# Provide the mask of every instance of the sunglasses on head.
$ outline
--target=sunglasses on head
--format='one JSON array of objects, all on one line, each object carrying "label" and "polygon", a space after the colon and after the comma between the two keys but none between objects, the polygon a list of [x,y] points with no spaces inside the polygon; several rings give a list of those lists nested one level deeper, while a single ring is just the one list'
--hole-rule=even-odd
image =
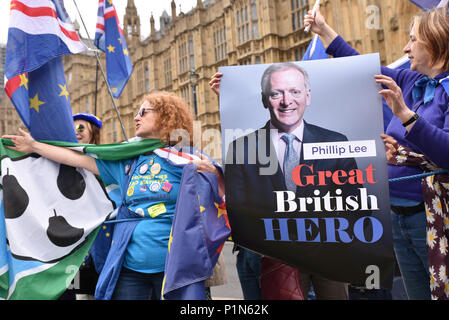
[{"label": "sunglasses on head", "polygon": [[137,114],[136,113],[135,117],[139,116],[142,117],[144,116],[146,112],[155,111],[155,109],[153,108],[141,108]]},{"label": "sunglasses on head", "polygon": [[76,125],[75,129],[76,131],[81,133],[82,132],[87,128],[82,124],[77,124],[79,125]]}]

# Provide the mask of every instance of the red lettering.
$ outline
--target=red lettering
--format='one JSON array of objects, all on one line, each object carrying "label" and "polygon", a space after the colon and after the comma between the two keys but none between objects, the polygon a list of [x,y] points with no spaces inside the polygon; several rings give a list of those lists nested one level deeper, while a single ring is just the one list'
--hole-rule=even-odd
[{"label": "red lettering", "polygon": [[303,187],[309,185],[313,185],[315,184],[315,180],[313,175],[305,175],[306,180],[306,184],[303,184],[301,178],[301,169],[305,167],[309,169],[310,173],[314,174],[313,173],[313,165],[310,166],[306,165],[299,165],[293,170],[292,174],[292,178],[295,183],[296,184],[301,187]]},{"label": "red lettering", "polygon": [[357,169],[353,169],[348,172],[342,170],[338,170],[334,172],[330,171],[319,171],[314,173],[313,165],[308,165],[302,164],[295,168],[292,173],[292,178],[296,185],[303,187],[310,185],[316,185],[316,181],[318,186],[325,186],[330,182],[340,186],[347,184],[356,185],[361,185],[365,183],[375,184],[374,175],[375,169],[371,163],[364,171]]},{"label": "red lettering", "polygon": [[328,177],[327,174],[328,171],[318,171],[318,185],[321,186],[325,186],[326,184],[326,178]]},{"label": "red lettering", "polygon": [[377,183],[376,182],[374,179],[374,171],[377,169],[373,168],[373,164],[370,164],[365,170],[366,172],[367,182],[373,184]]},{"label": "red lettering", "polygon": [[357,169],[354,169],[349,172],[350,178],[349,176],[348,182],[353,185],[358,184],[363,184],[364,182],[363,173],[362,171]]},{"label": "red lettering", "polygon": [[343,185],[346,184],[347,180],[345,179],[343,180],[345,181],[341,181],[341,177],[342,178],[346,178],[347,177],[347,173],[346,172],[342,170],[337,170],[339,171],[335,171],[332,176],[332,180],[335,184],[339,185]]}]

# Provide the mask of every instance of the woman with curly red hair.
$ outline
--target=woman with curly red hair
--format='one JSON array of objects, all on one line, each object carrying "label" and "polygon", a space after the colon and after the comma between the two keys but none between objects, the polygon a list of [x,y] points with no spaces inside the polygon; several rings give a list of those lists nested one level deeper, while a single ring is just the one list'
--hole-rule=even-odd
[{"label": "woman with curly red hair", "polygon": [[[167,148],[157,149],[165,151],[168,156],[163,158],[158,151],[149,152],[132,159],[113,161],[100,160],[75,151],[38,142],[27,133],[19,129],[21,136],[3,136],[11,139],[15,145],[12,149],[26,153],[37,153],[51,160],[71,166],[84,168],[100,176],[105,183],[119,185],[123,200],[119,210],[129,210],[135,217],[142,217],[132,230],[128,230],[127,238],[116,234],[125,228],[115,228],[113,240],[118,239],[123,243],[120,257],[108,257],[98,283],[105,283],[107,293],[113,291],[111,298],[119,300],[160,299],[165,267],[165,263],[172,224],[184,167],[174,165],[170,160],[171,156],[179,156],[178,150],[173,151],[174,146],[187,146],[191,152],[192,141],[184,138],[193,136],[193,121],[189,107],[181,98],[165,91],[146,95],[134,119],[136,135],[144,139],[161,139]],[[195,159],[188,162],[196,164],[197,170],[215,175],[218,183],[220,196],[224,196],[224,179],[222,171],[205,155],[197,151]],[[102,293],[99,298],[110,298]],[[116,273],[115,278],[106,273]],[[104,289],[97,286],[97,291]]]}]

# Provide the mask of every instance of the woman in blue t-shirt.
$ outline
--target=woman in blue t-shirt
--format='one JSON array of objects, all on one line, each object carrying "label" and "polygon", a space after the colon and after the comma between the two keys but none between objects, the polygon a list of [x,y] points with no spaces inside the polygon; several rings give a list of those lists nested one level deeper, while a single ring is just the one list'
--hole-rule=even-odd
[{"label": "woman in blue t-shirt", "polygon": [[[109,262],[116,265],[103,269],[99,283],[114,281],[112,299],[120,300],[127,299],[133,300],[160,299],[169,240],[183,169],[166,160],[172,156],[180,156],[171,149],[164,149],[164,156],[159,152],[143,154],[135,158],[116,161],[100,160],[75,151],[38,142],[27,133],[19,129],[22,136],[5,136],[13,141],[16,147],[10,148],[25,153],[37,153],[49,159],[71,166],[84,168],[100,176],[104,183],[120,185],[123,203],[119,210],[129,210],[133,216],[142,217],[141,221],[137,222],[124,242],[126,248],[122,248],[122,257],[108,257]],[[176,134],[171,135],[174,130],[181,130],[193,138],[193,120],[188,105],[180,98],[170,93],[161,92],[147,95],[134,118],[136,135],[144,139],[160,139],[169,146],[178,145],[184,137]],[[214,174],[217,178],[220,196],[224,197],[224,174],[204,155],[197,152],[196,160],[189,160],[197,165],[198,171]],[[111,280],[111,275],[102,275],[105,269],[110,271],[121,267],[116,278]],[[122,228],[116,228],[115,232],[124,232]],[[191,146],[193,141],[189,141],[187,146]],[[107,278],[102,282],[102,277]],[[185,145],[185,139],[181,143]]]}]

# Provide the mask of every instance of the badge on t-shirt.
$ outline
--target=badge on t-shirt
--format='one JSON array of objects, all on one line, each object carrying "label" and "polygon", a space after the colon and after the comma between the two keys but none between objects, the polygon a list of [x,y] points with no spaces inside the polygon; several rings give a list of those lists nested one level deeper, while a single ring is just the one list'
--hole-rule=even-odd
[{"label": "badge on t-shirt", "polygon": [[143,175],[147,172],[149,167],[148,164],[144,164],[139,168],[139,172],[142,176]]},{"label": "badge on t-shirt", "polygon": [[144,210],[141,208],[139,208],[135,210],[135,213],[139,214],[141,217],[144,217]]},{"label": "badge on t-shirt", "polygon": [[160,173],[161,169],[161,165],[158,163],[154,163],[150,168],[150,172],[154,175],[156,175]]},{"label": "badge on t-shirt", "polygon": [[164,182],[164,184],[162,186],[162,190],[168,193],[169,192],[170,192],[173,186],[173,185],[168,182]]},{"label": "badge on t-shirt", "polygon": [[157,181],[153,181],[150,185],[149,187],[150,191],[154,192],[158,192],[161,188],[161,184]]},{"label": "badge on t-shirt", "polygon": [[155,205],[148,208],[149,215],[153,218],[157,217],[157,216],[166,212],[167,212],[166,208],[163,202],[159,204]]},{"label": "badge on t-shirt", "polygon": [[130,197],[134,194],[134,185],[130,185],[127,191],[127,196]]}]

